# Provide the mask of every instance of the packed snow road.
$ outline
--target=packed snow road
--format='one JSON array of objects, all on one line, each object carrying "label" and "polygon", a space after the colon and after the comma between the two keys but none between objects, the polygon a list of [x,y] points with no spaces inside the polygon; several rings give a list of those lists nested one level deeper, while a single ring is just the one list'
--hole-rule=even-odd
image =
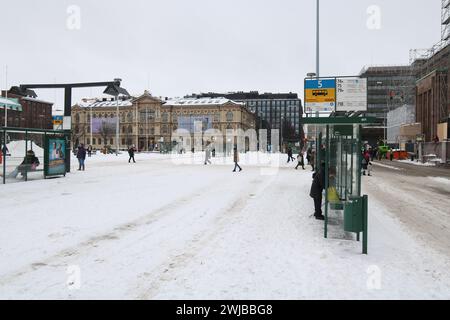
[{"label": "packed snow road", "polygon": [[257,166],[243,166],[243,173],[231,173],[233,166],[219,163],[209,166],[194,164],[175,165],[167,156],[152,155],[136,155],[137,164],[128,164],[124,157],[98,156],[87,160],[87,172],[73,172],[65,178],[11,184],[0,187],[0,298],[64,299],[247,299],[358,298],[362,299],[401,298],[411,299],[428,298],[449,299],[450,293],[449,256],[438,252],[423,244],[389,213],[381,201],[370,201],[369,256],[361,255],[361,243],[345,239],[346,235],[339,231],[340,225],[333,226],[331,239],[323,239],[323,223],[312,219],[313,204],[308,195],[311,182],[311,171],[295,171],[292,165],[282,164],[280,169],[269,174]]}]

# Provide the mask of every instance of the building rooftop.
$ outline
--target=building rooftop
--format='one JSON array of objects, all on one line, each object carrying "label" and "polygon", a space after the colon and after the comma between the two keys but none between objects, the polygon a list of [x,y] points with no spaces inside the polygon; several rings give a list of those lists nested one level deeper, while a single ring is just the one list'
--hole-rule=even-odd
[{"label": "building rooftop", "polygon": [[272,93],[268,92],[264,93],[260,93],[257,91],[252,91],[248,92],[238,91],[240,92],[216,93],[211,92],[207,93],[193,94],[191,96],[187,96],[187,98],[221,97],[233,100],[245,100],[256,99],[254,100],[263,99],[298,99],[298,94],[290,92],[291,93]]},{"label": "building rooftop", "polygon": [[167,100],[166,105],[177,106],[208,106],[223,105],[229,103],[235,104],[238,105],[245,106],[245,104],[236,102],[232,100],[222,97],[203,97],[199,98],[179,98],[171,99]]},{"label": "building rooftop", "polygon": [[[105,98],[101,99],[84,99],[80,102],[76,104],[82,108],[89,108],[112,107],[116,107],[117,105],[117,101],[113,98]],[[131,99],[119,99],[118,102],[119,107],[129,107],[133,105]]]}]

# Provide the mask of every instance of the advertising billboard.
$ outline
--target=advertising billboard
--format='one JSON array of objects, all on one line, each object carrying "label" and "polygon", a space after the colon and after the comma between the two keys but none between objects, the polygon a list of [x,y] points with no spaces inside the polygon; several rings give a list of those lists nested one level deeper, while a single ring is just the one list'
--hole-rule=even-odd
[{"label": "advertising billboard", "polygon": [[180,129],[184,129],[190,132],[190,133],[194,133],[195,131],[195,124],[197,123],[202,124],[201,128],[203,132],[212,128],[213,118],[213,116],[211,115],[194,116],[190,115],[191,116],[179,116],[178,119],[178,128]]},{"label": "advertising billboard", "polygon": [[116,134],[117,117],[109,117],[107,118],[93,118],[92,121],[92,132],[95,134],[101,134],[106,131],[111,134]]},{"label": "advertising billboard", "polygon": [[66,145],[66,141],[64,137],[47,137],[44,150],[44,173],[45,177],[50,176],[65,175],[66,171],[66,167],[65,162],[66,156],[65,151]]},{"label": "advertising billboard", "polygon": [[323,78],[325,79],[305,79],[305,113],[326,112],[331,112],[335,110],[336,102],[336,79],[328,78],[329,79]]}]

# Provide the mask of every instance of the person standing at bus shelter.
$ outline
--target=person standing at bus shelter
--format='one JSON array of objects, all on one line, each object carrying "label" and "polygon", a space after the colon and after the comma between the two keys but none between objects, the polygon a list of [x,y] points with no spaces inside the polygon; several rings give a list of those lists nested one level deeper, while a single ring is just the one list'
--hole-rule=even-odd
[{"label": "person standing at bus shelter", "polygon": [[79,163],[79,167],[78,171],[85,171],[85,170],[86,150],[84,146],[84,144],[80,144],[80,145],[78,148],[77,154],[77,158]]}]

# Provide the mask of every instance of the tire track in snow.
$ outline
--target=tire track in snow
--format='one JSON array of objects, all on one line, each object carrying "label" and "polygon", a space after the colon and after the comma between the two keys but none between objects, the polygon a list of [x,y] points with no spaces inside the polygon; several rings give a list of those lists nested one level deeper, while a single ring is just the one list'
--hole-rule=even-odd
[{"label": "tire track in snow", "polygon": [[161,217],[169,213],[175,214],[178,208],[186,205],[186,203],[194,201],[203,196],[203,193],[208,191],[212,188],[208,184],[208,186],[191,193],[179,199],[175,202],[169,203],[159,208],[152,211],[144,216],[129,222],[118,225],[109,231],[98,236],[94,236],[72,247],[61,250],[57,253],[43,260],[37,261],[21,268],[20,270],[0,277],[0,286],[5,285],[25,275],[45,267],[60,267],[61,265],[65,265],[64,261],[58,261],[69,258],[73,258],[81,255],[91,250],[96,249],[104,243],[111,241],[116,241],[127,234],[141,227],[151,224],[156,221]]},{"label": "tire track in snow", "polygon": [[[143,280],[144,284],[149,281],[151,281],[150,285],[144,285],[138,284],[135,290],[138,294],[132,294],[136,299],[143,300],[151,300],[158,292],[161,286],[166,282],[176,279],[177,272],[186,268],[201,250],[202,250],[223,232],[226,228],[230,226],[230,220],[240,216],[243,209],[247,206],[248,202],[254,200],[254,194],[262,193],[265,189],[269,188],[271,184],[277,177],[273,176],[266,181],[252,180],[249,185],[257,185],[256,190],[245,190],[245,194],[240,197],[224,210],[223,208],[213,223],[214,228],[208,228],[206,234],[203,230],[199,232],[188,242],[189,244],[183,251],[174,257],[167,260],[151,271],[140,275],[139,278]],[[152,274],[158,274],[154,280],[145,279]],[[165,270],[161,273],[157,271]]]}]

